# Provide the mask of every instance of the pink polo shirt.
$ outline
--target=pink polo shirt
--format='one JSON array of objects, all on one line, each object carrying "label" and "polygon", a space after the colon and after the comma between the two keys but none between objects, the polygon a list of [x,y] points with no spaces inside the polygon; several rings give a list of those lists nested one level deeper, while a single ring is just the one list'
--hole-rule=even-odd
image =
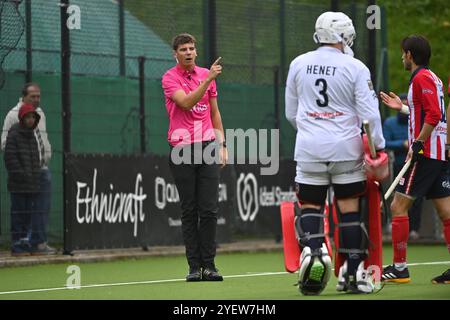
[{"label": "pink polo shirt", "polygon": [[211,117],[211,107],[209,101],[212,97],[217,97],[217,92],[215,80],[211,82],[206,92],[199,102],[189,111],[184,110],[176,105],[171,96],[178,90],[184,90],[187,95],[196,89],[200,84],[200,82],[205,80],[209,73],[208,69],[195,66],[191,72],[184,70],[178,64],[169,70],[162,76],[162,86],[164,91],[166,108],[169,116],[168,140],[171,145],[174,146],[180,143],[185,144],[190,144],[194,142],[200,142],[215,139]]}]

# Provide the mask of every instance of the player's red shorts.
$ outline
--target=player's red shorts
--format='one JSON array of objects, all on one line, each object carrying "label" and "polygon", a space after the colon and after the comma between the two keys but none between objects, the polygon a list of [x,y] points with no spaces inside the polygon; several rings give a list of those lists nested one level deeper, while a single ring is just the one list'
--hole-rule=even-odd
[{"label": "player's red shorts", "polygon": [[413,198],[419,198],[425,196],[429,199],[444,198],[442,197],[450,196],[450,162],[432,159],[424,157],[420,157],[418,161],[411,165],[397,186],[396,191]]}]

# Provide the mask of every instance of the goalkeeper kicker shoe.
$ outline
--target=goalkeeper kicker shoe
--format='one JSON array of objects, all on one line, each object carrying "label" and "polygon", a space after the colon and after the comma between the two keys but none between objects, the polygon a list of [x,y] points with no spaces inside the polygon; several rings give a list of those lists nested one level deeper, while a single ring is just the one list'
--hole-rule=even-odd
[{"label": "goalkeeper kicker shoe", "polygon": [[364,261],[362,261],[359,265],[356,274],[356,289],[357,289],[356,293],[364,293],[368,294],[373,292],[375,288],[372,277],[364,267]]},{"label": "goalkeeper kicker shoe", "polygon": [[331,259],[325,244],[322,244],[322,248],[311,251],[310,247],[304,247],[301,254],[300,259],[299,279],[298,282],[300,292],[305,295],[319,295],[324,289],[329,280],[331,272]]},{"label": "goalkeeper kicker shoe", "polygon": [[338,283],[335,289],[340,292],[345,292],[357,294],[366,293],[371,293],[374,291],[375,287],[371,277],[366,269],[364,269],[364,260],[359,265],[355,275],[349,275],[347,271],[348,265],[346,260],[339,270]]},{"label": "goalkeeper kicker shoe", "polygon": [[406,268],[401,271],[397,270],[394,265],[389,265],[383,269],[382,277],[382,281],[387,282],[403,283],[407,283],[410,282],[410,277],[409,273],[408,268]]},{"label": "goalkeeper kicker shoe", "polygon": [[436,277],[432,279],[432,283],[435,284],[450,284],[450,269],[449,269],[443,273],[443,274]]}]

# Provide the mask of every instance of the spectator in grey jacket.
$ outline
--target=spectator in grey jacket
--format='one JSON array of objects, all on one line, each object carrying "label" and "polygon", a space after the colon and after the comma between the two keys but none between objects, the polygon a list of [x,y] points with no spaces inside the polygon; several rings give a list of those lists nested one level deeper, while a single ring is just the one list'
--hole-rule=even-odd
[{"label": "spectator in grey jacket", "polygon": [[33,254],[51,254],[56,253],[54,249],[48,246],[47,241],[47,237],[48,215],[50,210],[51,194],[51,175],[48,166],[51,156],[51,146],[48,138],[46,126],[46,119],[43,111],[40,106],[41,91],[39,85],[35,83],[28,83],[23,86],[22,96],[19,100],[18,104],[9,111],[4,121],[3,130],[1,136],[1,147],[4,151],[9,130],[13,125],[19,122],[18,114],[20,107],[24,104],[31,104],[34,108],[36,112],[40,117],[37,126],[33,131],[34,137],[38,146],[38,150],[40,170],[39,178],[40,182],[40,186],[36,201],[39,214],[36,218],[42,219],[40,225],[43,227],[38,230],[31,230],[27,237],[21,239],[26,242],[29,236],[36,242],[32,249]]}]

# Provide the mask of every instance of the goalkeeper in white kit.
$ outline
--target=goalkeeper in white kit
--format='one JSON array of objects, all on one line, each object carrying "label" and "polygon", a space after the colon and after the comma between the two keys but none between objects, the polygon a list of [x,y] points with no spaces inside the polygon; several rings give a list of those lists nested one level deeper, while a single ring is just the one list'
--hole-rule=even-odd
[{"label": "goalkeeper in white kit", "polygon": [[369,293],[374,291],[373,285],[368,279],[363,261],[367,255],[367,223],[361,214],[366,186],[366,177],[363,166],[363,145],[361,135],[362,120],[369,120],[376,150],[381,151],[385,146],[377,96],[372,85],[370,72],[364,64],[354,57],[351,48],[356,34],[351,19],[341,12],[325,12],[316,20],[314,39],[319,46],[316,50],[298,56],[290,64],[285,93],[286,118],[297,130],[294,159],[297,163],[295,182],[297,194],[301,207],[295,217],[296,234],[302,250],[300,258],[299,281],[299,290],[305,295],[318,294],[325,288],[331,273],[331,258],[324,242],[325,236],[323,229],[323,214],[328,187],[332,185],[337,202],[340,236],[341,241],[339,252],[345,254],[346,260],[340,269],[337,290],[355,293]]}]

